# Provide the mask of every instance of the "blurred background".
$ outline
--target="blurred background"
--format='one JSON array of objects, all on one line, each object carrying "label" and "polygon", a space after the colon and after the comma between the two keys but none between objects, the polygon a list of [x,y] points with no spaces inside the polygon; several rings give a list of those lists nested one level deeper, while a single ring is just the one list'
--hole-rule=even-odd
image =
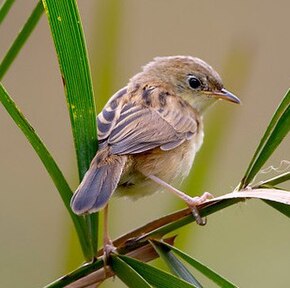
[{"label": "blurred background", "polygon": [[[140,67],[156,56],[171,55],[191,55],[200,57],[209,63],[221,74],[226,88],[241,98],[242,106],[219,103],[207,113],[204,145],[196,160],[194,168],[188,180],[184,183],[183,190],[192,195],[207,191],[219,195],[232,191],[240,181],[276,107],[289,87],[290,79],[290,40],[288,18],[290,2],[277,0],[272,6],[257,0],[237,1],[217,1],[115,0],[84,0],[78,2],[87,40],[98,112],[115,91],[125,85],[130,77],[140,71]],[[0,256],[0,287],[41,287],[82,264],[81,252],[69,217],[51,180],[31,146],[10,118],[0,104]],[[260,201],[251,200],[228,208],[209,217],[206,227],[199,227],[192,224],[178,231],[177,246],[242,287],[287,287],[290,259],[290,224],[287,218]],[[4,78],[2,82],[21,110],[27,117],[55,158],[73,189],[77,187],[77,169],[68,114],[55,52],[46,18],[44,14],[39,24]],[[111,219],[111,233],[114,238],[153,219],[184,207],[183,203],[169,194],[159,194],[134,202],[124,199],[113,199],[110,212]],[[0,55],[1,59],[38,1],[27,0],[16,2],[8,16],[0,27]],[[279,167],[282,160],[289,160],[289,136],[265,166]],[[110,279],[102,287],[125,287],[120,281]],[[261,174],[259,180],[269,178],[272,174]],[[205,281],[205,287],[216,287]]]}]

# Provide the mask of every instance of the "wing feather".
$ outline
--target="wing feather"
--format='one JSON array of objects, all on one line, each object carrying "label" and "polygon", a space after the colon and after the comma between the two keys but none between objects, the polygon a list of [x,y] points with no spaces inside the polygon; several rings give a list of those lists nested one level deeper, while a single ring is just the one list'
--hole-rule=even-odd
[{"label": "wing feather", "polygon": [[127,91],[127,87],[124,87],[114,94],[110,99],[97,118],[98,132],[98,139],[101,145],[106,139],[107,139],[111,132],[111,131],[115,125],[116,121],[119,119],[120,113],[120,105],[118,105],[119,102],[121,98],[125,95]]},{"label": "wing feather", "polygon": [[[155,106],[157,107],[146,106],[132,102],[128,102],[123,105],[115,105],[113,110],[110,101],[115,101],[114,95],[98,117],[99,139],[109,145],[111,153],[120,155],[129,154],[134,154],[141,153],[159,147],[163,150],[170,150],[175,148],[180,145],[185,141],[190,139],[196,132],[198,128],[198,123],[196,115],[192,109],[185,109],[178,104],[179,98],[169,95],[171,103],[165,107]],[[151,93],[151,98],[161,93],[156,89]],[[120,89],[121,93],[127,93],[123,91]]]}]

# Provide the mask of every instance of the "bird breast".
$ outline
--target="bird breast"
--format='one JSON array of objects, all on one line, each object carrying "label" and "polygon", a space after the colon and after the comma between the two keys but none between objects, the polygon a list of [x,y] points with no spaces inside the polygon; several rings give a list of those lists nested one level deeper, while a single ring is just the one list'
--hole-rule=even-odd
[{"label": "bird breast", "polygon": [[189,174],[196,154],[203,142],[203,130],[201,126],[199,130],[191,139],[184,142],[174,149],[166,151],[161,150],[159,147],[143,153],[135,155],[130,155],[126,166],[121,177],[116,193],[117,196],[124,196],[135,199],[163,190],[162,187],[146,177],[145,175],[154,175],[166,182],[175,186],[180,185],[183,179]]}]

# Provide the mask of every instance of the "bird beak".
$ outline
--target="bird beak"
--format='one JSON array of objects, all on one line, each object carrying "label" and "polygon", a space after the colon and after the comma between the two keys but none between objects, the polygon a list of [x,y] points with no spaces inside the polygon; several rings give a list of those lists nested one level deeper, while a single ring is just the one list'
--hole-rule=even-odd
[{"label": "bird beak", "polygon": [[216,98],[225,100],[235,103],[239,104],[241,103],[240,99],[230,92],[223,88],[219,91],[215,92],[211,92],[211,95]]}]

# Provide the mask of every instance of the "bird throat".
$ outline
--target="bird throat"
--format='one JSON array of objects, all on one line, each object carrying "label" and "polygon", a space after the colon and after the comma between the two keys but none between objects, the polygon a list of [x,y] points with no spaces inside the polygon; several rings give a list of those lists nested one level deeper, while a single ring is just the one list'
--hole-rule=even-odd
[{"label": "bird throat", "polygon": [[200,94],[201,95],[194,96],[194,97],[191,95],[187,95],[183,96],[183,100],[184,99],[196,110],[200,113],[202,114],[210,107],[215,103],[217,102],[217,99]]}]

